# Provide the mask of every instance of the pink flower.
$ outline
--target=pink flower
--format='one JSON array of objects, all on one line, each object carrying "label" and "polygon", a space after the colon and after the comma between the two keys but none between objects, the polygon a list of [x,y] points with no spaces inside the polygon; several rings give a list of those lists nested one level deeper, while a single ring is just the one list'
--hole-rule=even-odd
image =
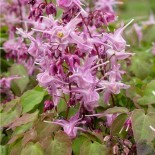
[{"label": "pink flower", "polygon": [[110,127],[115,119],[119,114],[107,114],[106,117],[107,121],[106,124],[109,128]]},{"label": "pink flower", "polygon": [[134,55],[134,53],[125,52],[125,50],[120,51],[112,50],[114,49],[109,49],[106,51],[109,58],[111,58],[110,61],[112,68],[114,68],[114,66],[117,66],[117,61],[119,60],[123,60],[129,57]]},{"label": "pink flower", "polygon": [[105,90],[104,95],[104,102],[107,103],[109,102],[111,94],[119,94],[121,89],[127,89],[131,86],[127,85],[126,85],[122,83],[119,81],[117,83],[116,78],[115,72],[112,72],[110,76],[109,77],[109,81],[103,80],[99,82],[99,84],[100,88],[95,89],[98,90]]},{"label": "pink flower", "polygon": [[144,27],[147,26],[155,25],[155,19],[153,13],[151,13],[149,17],[149,20],[144,22],[142,22],[142,24]]},{"label": "pink flower", "polygon": [[133,26],[138,37],[139,44],[142,40],[143,35],[142,31],[142,27],[137,24],[134,24]]},{"label": "pink flower", "polygon": [[59,7],[66,8],[70,7],[73,3],[73,0],[57,0],[57,3]]},{"label": "pink flower", "polygon": [[71,92],[76,94],[76,96],[74,96],[78,99],[76,100],[81,99],[81,101],[86,109],[86,110],[91,111],[93,111],[95,107],[96,108],[98,106],[98,102],[100,97],[98,93],[94,90],[93,91],[93,87],[89,87],[91,88],[84,88],[86,89],[80,88],[73,88],[72,87]]},{"label": "pink flower", "polygon": [[115,65],[114,65],[111,71],[107,72],[106,75],[108,75],[110,79],[113,78],[117,80],[115,81],[121,81],[122,80],[122,76],[120,76],[126,72],[121,70],[120,69],[121,65],[119,64]]},{"label": "pink flower", "polygon": [[[81,125],[79,124],[84,124],[85,122],[86,121],[81,121],[81,118],[79,118],[79,113],[77,113],[77,114],[73,116],[68,120],[56,120],[53,122],[50,123],[56,124],[57,124],[63,127],[65,133],[72,138],[72,139],[76,137],[78,129],[79,130],[86,131],[82,128],[77,126]],[[48,121],[44,121],[46,122]],[[49,123],[51,122],[48,122]]]},{"label": "pink flower", "polygon": [[107,11],[114,12],[114,11],[113,7],[117,4],[121,4],[123,3],[118,0],[97,0],[96,4],[95,2],[96,8],[96,9],[100,9],[105,11],[106,12]]},{"label": "pink flower", "polygon": [[49,111],[47,110],[52,110],[54,106],[53,102],[49,100],[46,100],[44,103],[44,112]]},{"label": "pink flower", "polygon": [[108,42],[109,42],[112,47],[113,45],[113,49],[117,51],[124,50],[126,45],[126,42],[122,36],[122,34],[124,30],[127,26],[133,22],[133,20],[130,21],[130,22],[123,27],[120,28],[115,31],[114,34],[110,33],[111,34],[106,33],[102,35],[104,35],[104,37],[106,37]]},{"label": "pink flower", "polygon": [[10,88],[11,84],[11,82],[12,80],[21,78],[22,77],[15,76],[11,76],[9,77],[0,79],[0,84],[1,88]]},{"label": "pink flower", "polygon": [[47,15],[48,15],[52,14],[56,16],[57,10],[56,12],[56,8],[53,3],[49,3],[46,7],[46,11]]},{"label": "pink flower", "polygon": [[74,7],[74,5],[78,6],[80,9],[82,13],[87,14],[83,8],[82,7],[82,2],[81,4],[80,0],[57,0],[57,3],[60,8],[64,8],[63,9],[68,11],[70,9],[68,8]]}]

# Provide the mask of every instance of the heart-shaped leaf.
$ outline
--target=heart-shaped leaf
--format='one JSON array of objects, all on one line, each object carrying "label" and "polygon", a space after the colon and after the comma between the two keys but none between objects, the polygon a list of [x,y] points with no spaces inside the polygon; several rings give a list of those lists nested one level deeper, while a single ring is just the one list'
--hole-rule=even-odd
[{"label": "heart-shaped leaf", "polygon": [[155,104],[155,80],[153,80],[149,83],[148,83],[144,90],[143,97],[138,100],[138,103],[142,105]]},{"label": "heart-shaped leaf", "polygon": [[29,83],[29,78],[27,70],[23,65],[19,64],[13,64],[10,69],[10,74],[13,75],[17,75],[21,77],[21,78],[13,80],[12,84],[12,88],[15,94],[19,96],[20,95],[23,93],[26,88],[28,83]]},{"label": "heart-shaped leaf", "polygon": [[35,144],[31,142],[27,144],[25,148],[22,149],[21,154],[22,155],[44,155],[43,149],[42,148],[40,144],[39,143],[35,143]]},{"label": "heart-shaped leaf", "polygon": [[127,120],[128,116],[127,114],[120,114],[120,116],[119,114],[113,122],[110,130],[110,131],[112,135],[118,135],[123,127],[126,120]]},{"label": "heart-shaped leaf", "polygon": [[67,134],[62,131],[58,131],[60,132],[57,132],[54,138],[46,151],[47,151],[46,154],[55,155],[71,155],[72,153],[72,149],[71,142],[70,138],[66,135]]},{"label": "heart-shaped leaf", "polygon": [[80,151],[80,155],[106,155],[107,153],[106,147],[104,145],[97,142],[93,142],[93,143],[90,141],[86,141],[86,143],[85,141],[81,147]]},{"label": "heart-shaped leaf", "polygon": [[40,87],[37,87],[24,93],[21,97],[21,102],[23,109],[23,113],[25,113],[31,111],[34,107],[38,106],[39,102],[40,104],[43,99],[45,94],[45,90],[44,89]]},{"label": "heart-shaped leaf", "polygon": [[143,141],[151,142],[155,137],[155,131],[154,131],[150,128],[152,127],[150,126],[155,127],[155,113],[151,112],[147,114],[146,115],[143,109],[135,109],[132,113],[131,119],[132,121],[132,125],[134,136],[134,138],[137,143]]}]

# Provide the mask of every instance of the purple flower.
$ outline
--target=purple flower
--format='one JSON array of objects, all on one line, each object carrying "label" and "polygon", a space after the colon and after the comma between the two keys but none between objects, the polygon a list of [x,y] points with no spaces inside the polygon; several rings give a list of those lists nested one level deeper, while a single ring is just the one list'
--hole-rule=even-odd
[{"label": "purple flower", "polygon": [[121,81],[122,80],[122,76],[120,76],[126,72],[121,70],[120,69],[121,65],[119,64],[111,66],[113,67],[111,71],[107,72],[106,75],[108,75],[111,80],[113,78],[116,79],[116,81]]},{"label": "purple flower", "polygon": [[59,7],[65,9],[63,10],[67,10],[71,8],[72,7],[74,7],[74,5],[78,6],[82,12],[82,13],[87,14],[83,8],[82,7],[82,2],[81,4],[80,0],[57,0],[57,3]]},{"label": "purple flower", "polygon": [[71,6],[73,2],[73,0],[57,0],[57,2],[58,6],[63,8],[67,8]]},{"label": "purple flower", "polygon": [[142,22],[142,24],[144,27],[148,26],[155,25],[155,19],[153,13],[151,13],[148,21]]},{"label": "purple flower", "polygon": [[40,20],[38,21],[42,21],[42,17],[41,17],[43,14],[43,12],[41,8],[37,7],[37,8],[32,9],[28,18],[30,19],[34,19],[35,21]]},{"label": "purple flower", "polygon": [[36,0],[25,0],[29,2],[26,3],[33,5],[32,6],[36,3]]},{"label": "purple flower", "polygon": [[[56,120],[53,122],[50,123],[56,124],[57,124],[63,127],[65,133],[72,138],[72,139],[76,137],[78,129],[79,130],[86,131],[82,128],[77,126],[81,125],[79,124],[84,124],[85,122],[86,121],[81,121],[81,118],[79,118],[79,113],[75,114],[77,115],[71,117],[69,120]],[[47,122],[49,123],[51,122]]]},{"label": "purple flower", "polygon": [[96,77],[92,75],[93,70],[94,70],[100,66],[103,66],[107,64],[108,62],[108,61],[104,63],[94,66],[95,62],[97,57],[93,56],[95,57],[87,58],[87,59],[85,63],[82,67],[77,65],[75,67],[73,73],[70,77],[70,81],[72,81],[76,82],[79,87],[84,88],[91,86],[89,85],[94,85],[98,81]]},{"label": "purple flower", "polygon": [[110,34],[105,33],[104,36],[105,38],[106,36],[107,40],[111,45],[112,47],[113,45],[113,49],[117,51],[124,50],[126,45],[126,42],[122,36],[122,34],[124,30],[127,26],[133,22],[133,20],[130,21],[130,22],[123,27],[120,28],[115,31],[114,34],[110,33]]},{"label": "purple flower", "polygon": [[89,87],[91,88],[84,88],[86,89],[78,88],[74,88],[76,89],[72,88],[71,91],[71,92],[76,94],[76,96],[74,96],[78,99],[76,100],[81,99],[81,101],[86,109],[86,110],[91,111],[93,111],[96,106],[97,108],[99,99],[99,95],[94,89],[93,91],[93,87]]},{"label": "purple flower", "polygon": [[115,65],[116,67],[117,65],[117,61],[119,60],[123,60],[129,57],[134,55],[134,53],[129,53],[124,51],[126,50],[118,51],[112,49],[108,49],[107,51],[107,55],[110,59],[111,57],[110,62],[113,69]]},{"label": "purple flower", "polygon": [[53,3],[51,3],[47,5],[45,9],[46,9],[46,14],[49,15],[51,14],[56,16],[57,10],[56,12],[56,8]]},{"label": "purple flower", "polygon": [[143,35],[142,31],[142,27],[137,24],[134,24],[133,26],[138,37],[139,44],[142,40]]},{"label": "purple flower", "polygon": [[111,93],[114,94],[119,94],[121,89],[127,89],[131,86],[127,85],[126,85],[122,83],[119,81],[117,83],[116,78],[116,76],[114,72],[113,71],[109,77],[109,81],[103,80],[99,82],[99,86],[102,87],[95,90],[105,90],[104,95],[104,102],[107,103],[109,102],[110,97]]},{"label": "purple flower", "polygon": [[114,12],[113,7],[117,4],[121,4],[123,3],[117,0],[97,0],[96,4],[95,2],[96,8],[96,9],[100,9],[106,11],[104,12],[111,11],[109,12]]},{"label": "purple flower", "polygon": [[107,121],[106,124],[109,128],[110,127],[115,119],[119,114],[107,114],[106,117]]},{"label": "purple flower", "polygon": [[[79,112],[74,116],[69,119],[56,120],[51,123],[60,125],[63,129],[71,138],[75,138],[78,130],[86,131],[81,126],[88,127],[93,130],[93,121],[90,119],[84,120],[86,113],[101,116],[101,114],[95,114],[95,109],[98,105],[98,101],[100,100],[100,95],[103,90],[104,96],[104,102],[108,104],[113,94],[119,94],[121,90],[129,88],[130,87],[122,82],[122,76],[125,72],[121,70],[121,62],[133,54],[125,51],[126,46],[128,46],[122,35],[125,29],[133,20],[115,31],[110,33],[108,28],[108,24],[116,20],[116,16],[113,7],[120,2],[113,0],[98,0],[90,2],[95,4],[89,9],[86,1],[85,11],[82,7],[82,1],[78,0],[56,0],[57,6],[53,2],[38,0],[25,0],[21,2],[19,6],[15,0],[12,7],[8,4],[10,8],[5,18],[5,22],[9,24],[9,40],[4,45],[7,57],[12,59],[18,63],[22,63],[27,67],[29,74],[36,73],[38,84],[46,89],[51,99],[44,102],[44,112],[51,109],[55,110],[61,98],[65,102],[69,110],[70,106],[80,104]],[[110,126],[117,114],[112,115],[108,113],[107,118],[107,126]],[[59,6],[63,11],[63,15],[56,19],[54,17],[56,14]],[[25,6],[28,1],[30,5],[30,7]],[[17,38],[16,29],[20,37]],[[28,11],[30,15],[28,20],[27,16]],[[11,22],[6,21],[11,17]],[[22,23],[18,24],[19,18]],[[84,117],[80,118],[79,114]],[[37,68],[37,72],[33,71]],[[15,28],[20,26],[21,28]],[[5,88],[8,90],[9,87]]]},{"label": "purple flower", "polygon": [[64,54],[64,59],[65,61],[68,65],[70,69],[70,71],[73,71],[74,69],[75,64],[76,64],[80,65],[80,59],[77,55],[73,54],[75,55],[67,54],[65,56]]},{"label": "purple flower", "polygon": [[47,110],[52,110],[54,106],[53,102],[49,100],[46,100],[44,103],[44,112],[49,111]]},{"label": "purple flower", "polygon": [[0,84],[1,88],[10,88],[11,84],[11,82],[12,80],[21,78],[22,77],[15,76],[11,76],[9,77],[0,79]]}]

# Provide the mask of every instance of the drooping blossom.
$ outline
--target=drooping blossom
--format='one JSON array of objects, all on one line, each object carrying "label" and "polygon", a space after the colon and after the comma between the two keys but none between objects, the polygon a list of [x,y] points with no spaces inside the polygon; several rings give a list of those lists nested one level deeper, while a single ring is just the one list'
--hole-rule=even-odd
[{"label": "drooping blossom", "polygon": [[53,102],[49,100],[46,100],[44,103],[44,112],[49,111],[47,110],[52,110],[54,106]]},{"label": "drooping blossom", "polygon": [[129,23],[122,27],[118,29],[112,34],[113,33],[107,34],[108,33],[103,34],[106,39],[107,37],[107,41],[111,44],[109,45],[113,46],[113,49],[117,51],[120,51],[126,48],[124,47],[127,45],[125,40],[122,36],[122,34],[126,27],[133,22],[133,18]]},{"label": "drooping blossom", "polygon": [[[56,120],[52,122],[49,122],[47,123],[51,123],[59,125],[62,127],[63,127],[64,132],[69,136],[71,137],[69,138],[73,138],[72,139],[76,137],[78,129],[79,130],[86,131],[81,127],[77,127],[81,124],[85,124],[85,121],[81,121],[81,118],[79,118],[79,113],[77,113],[77,114],[73,116],[68,120],[60,119],[62,120]],[[45,122],[47,122],[46,120]]]},{"label": "drooping blossom", "polygon": [[106,124],[109,128],[110,127],[115,119],[119,114],[107,114],[106,117],[107,121]]}]

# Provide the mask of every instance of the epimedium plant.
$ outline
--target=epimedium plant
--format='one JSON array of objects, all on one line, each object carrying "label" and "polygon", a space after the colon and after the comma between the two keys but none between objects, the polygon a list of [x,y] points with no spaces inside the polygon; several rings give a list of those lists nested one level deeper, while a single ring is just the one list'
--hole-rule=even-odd
[{"label": "epimedium plant", "polygon": [[[137,71],[137,67],[141,62],[138,50],[144,51],[145,43],[142,38],[143,34],[141,26],[151,26],[155,24],[153,13],[148,21],[141,24],[134,24],[130,30],[138,41],[139,47],[130,48],[123,36],[123,33],[128,26],[132,24],[133,20],[128,21],[127,23],[115,24],[118,20],[114,6],[123,2],[112,0],[83,1],[77,0],[58,0],[54,1],[34,0],[15,0],[13,1],[2,1],[2,26],[4,30],[9,32],[9,37],[3,41],[3,48],[2,55],[8,60],[2,59],[3,65],[7,66],[2,73],[2,77],[0,81],[2,98],[1,113],[1,154],[20,154],[24,155],[28,154],[37,155],[49,154],[54,155],[69,155],[73,154],[78,155],[94,155],[105,154],[129,155],[133,154],[144,155],[153,155],[155,147],[155,111],[154,107],[155,95],[155,91],[154,70],[148,73],[144,66],[144,71]],[[154,44],[151,44],[142,61],[152,68],[155,64],[154,51]],[[150,62],[144,61],[150,57]],[[128,52],[132,49],[136,54],[130,52]],[[131,38],[126,37],[131,43]],[[144,81],[145,76],[149,76]]]}]

